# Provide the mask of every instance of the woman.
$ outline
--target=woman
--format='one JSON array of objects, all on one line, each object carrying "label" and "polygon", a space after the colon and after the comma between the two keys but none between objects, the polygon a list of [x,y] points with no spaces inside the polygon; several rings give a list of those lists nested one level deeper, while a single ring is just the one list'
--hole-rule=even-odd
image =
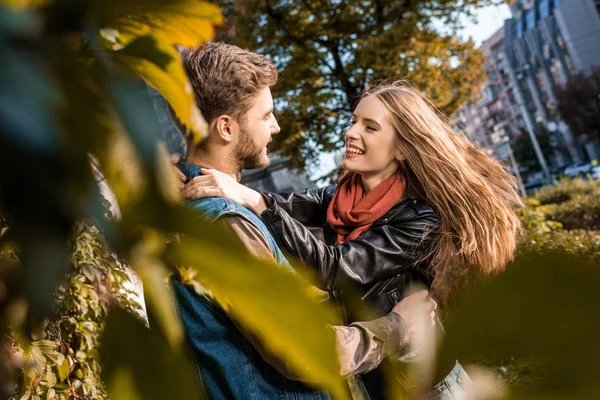
[{"label": "woman", "polygon": [[[316,270],[320,287],[330,292],[334,300],[346,307],[348,300],[342,288],[358,287],[363,306],[375,309],[380,316],[386,313],[417,283],[430,287],[436,274],[452,256],[458,256],[466,268],[474,268],[486,273],[501,271],[512,258],[521,226],[513,208],[521,205],[514,180],[499,163],[453,131],[449,123],[423,95],[403,82],[379,85],[365,93],[352,116],[352,125],[346,133],[346,154],[342,165],[347,172],[337,186],[282,195],[258,193],[238,183],[232,178],[216,171],[204,170],[205,176],[187,184],[183,192],[185,198],[216,196],[228,197],[249,208],[262,218],[281,246],[288,252]],[[363,377],[371,398],[385,398],[381,376],[376,371]],[[306,227],[322,227],[324,240],[316,239]],[[356,319],[356,314],[349,314],[348,323]]]}]

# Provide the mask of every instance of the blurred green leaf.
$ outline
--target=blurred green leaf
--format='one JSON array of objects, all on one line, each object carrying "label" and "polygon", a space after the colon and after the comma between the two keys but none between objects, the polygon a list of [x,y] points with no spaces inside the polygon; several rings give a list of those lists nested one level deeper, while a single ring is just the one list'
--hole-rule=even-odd
[{"label": "blurred green leaf", "polygon": [[312,382],[327,390],[338,399],[344,398],[344,385],[340,377],[333,333],[327,325],[334,322],[333,313],[308,295],[308,285],[297,276],[272,263],[255,259],[245,251],[239,253],[184,235],[179,244],[174,244],[175,259],[178,263],[195,268],[197,272],[195,279],[208,289],[221,306],[240,324],[257,336],[268,350],[286,362],[288,366],[307,381]]},{"label": "blurred green leaf", "polygon": [[[173,350],[159,329],[148,329],[134,317],[119,309],[115,309],[109,315],[100,351],[102,366],[102,376],[107,385],[110,396],[113,400],[121,400],[142,399],[146,400],[183,399],[196,399],[203,398],[193,366],[183,350],[183,341],[177,351]],[[156,321],[151,309],[149,309],[150,327],[156,327]]]},{"label": "blurred green leaf", "polygon": [[194,132],[199,140],[206,134],[207,125],[196,106],[193,91],[188,81],[187,76],[179,58],[178,52],[172,44],[158,39],[153,36],[142,36],[129,43],[124,49],[114,52],[114,60],[128,68],[142,78],[151,86],[159,91],[169,103],[180,121]]},{"label": "blurred green leaf", "polygon": [[597,378],[600,373],[600,347],[597,342],[600,319],[596,317],[600,303],[600,269],[594,260],[561,252],[548,252],[541,255],[522,255],[502,274],[478,286],[459,305],[446,324],[448,334],[442,347],[438,377],[443,377],[454,360],[468,361],[478,357],[533,357],[544,362],[543,379],[535,385],[515,389],[510,398],[529,399],[563,398],[597,399]]}]

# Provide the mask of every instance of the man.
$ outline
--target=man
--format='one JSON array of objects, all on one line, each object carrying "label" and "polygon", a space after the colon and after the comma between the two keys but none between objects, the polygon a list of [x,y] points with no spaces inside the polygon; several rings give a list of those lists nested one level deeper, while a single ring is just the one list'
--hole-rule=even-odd
[{"label": "man", "polygon": [[[182,183],[201,174],[201,168],[211,168],[229,174],[239,180],[242,169],[267,167],[269,161],[266,146],[280,129],[273,114],[273,102],[269,88],[277,82],[277,72],[275,66],[263,56],[230,45],[210,43],[196,49],[187,49],[182,52],[182,59],[196,96],[196,101],[209,126],[209,135],[199,144],[195,145],[187,141],[186,163],[179,163]],[[287,398],[302,399],[329,398],[325,395],[296,380],[297,376],[283,363],[264,350],[260,343],[235,323],[235,317],[227,314],[205,296],[197,294],[191,286],[184,285],[174,276],[173,283],[178,309],[194,359],[197,363],[200,379],[209,399],[264,399]],[[420,292],[401,301],[389,315],[373,321],[357,323],[347,327],[334,326],[342,376],[366,372],[376,367],[385,356],[405,346],[416,327],[416,312],[410,312],[411,306],[417,304],[431,313],[435,308],[435,303],[425,301],[427,292]],[[204,198],[188,203],[208,219],[228,225],[254,256],[274,260],[283,267],[290,267],[275,241],[260,219],[247,209],[229,200],[218,198]]]}]

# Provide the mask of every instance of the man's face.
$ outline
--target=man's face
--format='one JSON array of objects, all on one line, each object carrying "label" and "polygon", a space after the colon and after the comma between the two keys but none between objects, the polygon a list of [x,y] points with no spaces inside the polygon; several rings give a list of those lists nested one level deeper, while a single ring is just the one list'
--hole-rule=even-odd
[{"label": "man's face", "polygon": [[270,89],[267,87],[260,91],[254,100],[253,105],[245,116],[241,118],[239,137],[234,153],[235,160],[241,169],[246,169],[263,168],[267,167],[270,161],[267,152],[267,144],[272,140],[271,136],[280,132],[280,128],[273,114],[274,107]]}]

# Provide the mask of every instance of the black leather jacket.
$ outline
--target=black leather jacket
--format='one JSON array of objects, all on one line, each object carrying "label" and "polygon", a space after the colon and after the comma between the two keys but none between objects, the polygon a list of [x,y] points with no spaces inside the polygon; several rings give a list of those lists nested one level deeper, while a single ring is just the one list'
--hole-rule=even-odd
[{"label": "black leather jacket", "polygon": [[[430,255],[435,242],[439,239],[440,225],[439,217],[429,204],[421,200],[403,197],[382,217],[356,239],[337,244],[337,233],[326,223],[326,213],[336,186],[289,194],[264,194],[269,208],[260,215],[281,247],[290,254],[318,272],[318,285],[346,310],[359,310],[345,316],[348,323],[366,317],[375,317],[387,314],[414,282],[419,282],[429,288],[434,278]],[[358,289],[361,301],[348,308],[348,288]],[[317,239],[307,227],[322,227],[324,240]],[[364,311],[370,309],[370,314]]]}]

